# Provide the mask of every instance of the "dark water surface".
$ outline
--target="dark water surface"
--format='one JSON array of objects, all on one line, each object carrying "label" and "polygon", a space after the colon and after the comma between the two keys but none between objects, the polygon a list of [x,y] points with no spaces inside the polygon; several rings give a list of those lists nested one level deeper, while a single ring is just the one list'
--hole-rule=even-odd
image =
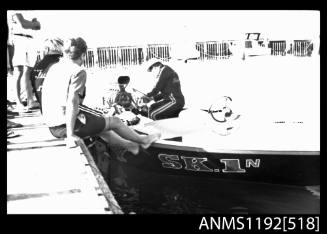
[{"label": "dark water surface", "polygon": [[149,214],[159,213],[162,214],[256,214],[320,214],[320,186],[313,186],[308,189],[307,187],[278,185],[229,180],[223,180],[183,176],[174,176],[147,172],[127,165],[123,163],[110,160],[110,165],[105,177],[124,213]]}]

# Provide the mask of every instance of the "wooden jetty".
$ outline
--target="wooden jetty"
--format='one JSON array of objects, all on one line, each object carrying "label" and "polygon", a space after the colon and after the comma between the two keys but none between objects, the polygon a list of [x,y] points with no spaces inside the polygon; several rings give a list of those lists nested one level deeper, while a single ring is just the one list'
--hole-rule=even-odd
[{"label": "wooden jetty", "polygon": [[124,214],[120,207],[97,167],[84,142],[79,142],[76,148],[67,148],[64,140],[58,139],[52,136],[48,128],[43,124],[42,117],[39,110],[33,112],[20,115],[11,120],[24,126],[20,128],[14,128],[15,133],[20,135],[18,137],[7,139],[7,214]]}]

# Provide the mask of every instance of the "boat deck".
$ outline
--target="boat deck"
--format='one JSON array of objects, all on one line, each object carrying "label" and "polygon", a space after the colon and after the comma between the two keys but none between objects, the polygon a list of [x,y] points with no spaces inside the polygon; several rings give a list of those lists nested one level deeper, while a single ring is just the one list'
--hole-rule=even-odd
[{"label": "boat deck", "polygon": [[67,148],[64,141],[53,137],[46,126],[42,122],[42,118],[39,110],[32,113],[25,114],[18,116],[11,120],[17,123],[21,123],[24,127],[12,129],[21,136],[15,138],[7,139],[7,214],[33,214],[37,213],[48,214],[64,213],[73,214],[112,214],[123,213],[121,209],[99,171],[95,164],[92,157],[83,142],[79,142],[78,146],[74,148]]},{"label": "boat deck", "polygon": [[[189,148],[194,151],[218,152],[243,153],[251,153],[256,154],[259,152],[266,154],[270,152],[274,154],[288,154],[292,152],[296,154],[319,155],[320,151],[319,140],[319,132],[311,125],[307,123],[301,123],[293,122],[280,124],[272,122],[259,123],[247,122],[241,119],[232,126],[237,130],[232,131],[230,135],[221,135],[223,129],[227,125],[215,122],[208,114],[203,112],[205,116],[202,121],[195,117],[190,116],[174,118],[150,122],[133,127],[138,131],[150,134],[150,133],[161,132],[161,140],[157,141],[154,145],[165,145]],[[166,140],[177,137],[183,137],[179,142]]]}]

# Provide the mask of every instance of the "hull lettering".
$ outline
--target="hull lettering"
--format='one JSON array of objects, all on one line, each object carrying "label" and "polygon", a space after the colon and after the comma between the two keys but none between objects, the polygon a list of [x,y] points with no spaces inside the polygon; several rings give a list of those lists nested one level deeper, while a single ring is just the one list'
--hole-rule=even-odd
[{"label": "hull lettering", "polygon": [[158,154],[158,158],[161,162],[161,166],[164,168],[174,169],[177,170],[184,169],[188,171],[203,172],[238,173],[245,173],[247,172],[246,168],[260,168],[261,160],[257,158],[258,159],[234,158],[221,158],[216,161],[212,159],[209,160],[207,157],[189,157],[176,155],[162,154]]},{"label": "hull lettering", "polygon": [[180,158],[176,155],[159,154],[158,157],[161,162],[162,162],[162,166],[165,168],[178,169],[182,169],[182,167],[183,167],[181,163],[177,162],[179,159]]},{"label": "hull lettering", "polygon": [[181,156],[181,159],[183,159],[185,163],[185,168],[183,169],[194,171],[200,171],[211,172],[214,170],[212,169],[211,169],[205,165],[204,166],[203,162],[207,161],[207,158],[199,158],[189,157]]}]

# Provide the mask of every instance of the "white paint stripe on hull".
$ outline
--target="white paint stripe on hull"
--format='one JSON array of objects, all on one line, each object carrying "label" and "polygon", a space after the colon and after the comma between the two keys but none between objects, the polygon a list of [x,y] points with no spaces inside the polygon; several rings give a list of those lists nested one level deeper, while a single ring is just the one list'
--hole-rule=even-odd
[{"label": "white paint stripe on hull", "polygon": [[234,154],[244,154],[265,155],[288,155],[297,156],[301,155],[306,156],[318,156],[320,155],[320,151],[291,151],[269,150],[251,150],[225,149],[213,147],[197,147],[193,145],[186,144],[182,142],[167,140],[160,140],[153,143],[152,147],[167,149],[183,150],[187,151],[200,152],[217,153]]}]

